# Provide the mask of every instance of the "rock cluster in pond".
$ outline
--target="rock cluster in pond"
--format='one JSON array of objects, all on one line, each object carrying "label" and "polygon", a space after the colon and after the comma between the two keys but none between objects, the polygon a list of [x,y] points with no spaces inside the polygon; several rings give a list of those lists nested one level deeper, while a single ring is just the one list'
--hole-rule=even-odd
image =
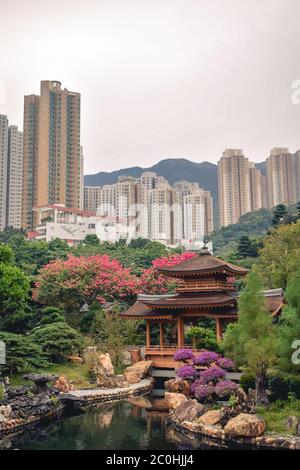
[{"label": "rock cluster in pond", "polygon": [[27,374],[26,379],[35,382],[30,386],[7,387],[5,391],[5,396],[1,403],[0,410],[0,424],[1,430],[9,430],[20,424],[28,422],[32,422],[42,417],[56,413],[61,408],[57,396],[59,391],[53,388],[48,387],[47,384],[55,380],[56,376],[51,376],[43,374]]},{"label": "rock cluster in pond", "polygon": [[250,400],[242,389],[238,389],[235,394],[236,402],[234,406],[224,406],[217,410],[211,409],[207,406],[200,403],[195,399],[187,398],[186,394],[170,392],[169,390],[184,390],[186,393],[186,385],[183,380],[176,379],[167,381],[167,389],[165,397],[170,407],[172,420],[179,424],[187,422],[195,423],[202,430],[204,434],[211,432],[211,427],[215,427],[216,435],[252,437],[261,436],[265,430],[265,423],[263,419],[255,414],[255,410],[254,403]]},{"label": "rock cluster in pond", "polygon": [[231,436],[255,437],[260,436],[264,433],[265,429],[265,422],[263,418],[257,415],[250,414],[242,413],[229,420],[224,429],[225,434]]},{"label": "rock cluster in pond", "polygon": [[173,411],[173,416],[175,420],[180,422],[187,421],[194,421],[202,415],[207,411],[207,407],[206,407],[202,404],[201,404],[195,399],[189,399],[191,400],[186,400],[181,402]]}]

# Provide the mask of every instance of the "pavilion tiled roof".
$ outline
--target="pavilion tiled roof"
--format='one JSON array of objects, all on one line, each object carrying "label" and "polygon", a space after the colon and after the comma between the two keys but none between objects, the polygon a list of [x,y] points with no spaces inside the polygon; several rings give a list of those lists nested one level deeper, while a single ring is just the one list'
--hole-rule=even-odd
[{"label": "pavilion tiled roof", "polygon": [[210,294],[202,295],[201,296],[193,295],[195,296],[180,295],[172,296],[168,298],[142,300],[143,304],[152,308],[165,309],[171,308],[174,309],[190,308],[221,307],[225,306],[234,307],[237,305],[236,299],[228,295],[222,294],[208,295]]},{"label": "pavilion tiled roof", "polygon": [[197,256],[188,259],[176,265],[172,266],[167,266],[158,268],[159,271],[168,275],[176,276],[177,275],[201,274],[224,272],[230,275],[242,276],[246,275],[249,271],[248,269],[226,262],[222,260],[211,255],[207,248],[203,248]]}]

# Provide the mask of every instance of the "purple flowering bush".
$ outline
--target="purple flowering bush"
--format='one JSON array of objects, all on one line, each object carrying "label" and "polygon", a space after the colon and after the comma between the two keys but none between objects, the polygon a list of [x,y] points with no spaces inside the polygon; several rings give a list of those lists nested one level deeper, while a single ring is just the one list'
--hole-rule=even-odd
[{"label": "purple flowering bush", "polygon": [[208,368],[204,370],[200,373],[200,378],[204,384],[205,383],[214,382],[219,379],[223,379],[226,373],[223,369],[218,366],[213,365]]},{"label": "purple flowering bush", "polygon": [[220,397],[228,397],[231,395],[237,390],[238,386],[236,383],[230,380],[225,380],[218,382],[215,386],[215,393]]},{"label": "purple flowering bush", "polygon": [[197,370],[191,365],[186,364],[178,369],[177,370],[177,374],[180,378],[185,379],[195,379],[199,375]]},{"label": "purple flowering bush", "polygon": [[212,400],[213,396],[215,392],[215,388],[213,385],[205,384],[197,384],[199,385],[195,388],[194,393],[195,397],[200,401],[208,401]]},{"label": "purple flowering bush", "polygon": [[191,349],[179,349],[174,355],[174,359],[177,361],[182,361],[186,363],[177,370],[177,375],[182,379],[187,379],[191,381],[191,394],[196,397],[199,401],[204,402],[212,401],[218,397],[225,398],[231,396],[239,386],[231,380],[225,380],[226,370],[234,370],[234,364],[232,360],[212,351],[204,351],[194,357],[194,355]]},{"label": "purple flowering bush", "polygon": [[193,362],[196,365],[200,365],[207,366],[213,363],[218,361],[219,357],[220,356],[216,353],[211,351],[205,351],[194,357]]},{"label": "purple flowering bush", "polygon": [[193,360],[194,356],[192,350],[188,349],[181,349],[177,351],[176,351],[173,357],[175,361],[182,361]]},{"label": "purple flowering bush", "polygon": [[228,358],[220,356],[217,360],[217,365],[222,368],[226,370],[233,370],[234,368],[234,364],[232,360]]}]

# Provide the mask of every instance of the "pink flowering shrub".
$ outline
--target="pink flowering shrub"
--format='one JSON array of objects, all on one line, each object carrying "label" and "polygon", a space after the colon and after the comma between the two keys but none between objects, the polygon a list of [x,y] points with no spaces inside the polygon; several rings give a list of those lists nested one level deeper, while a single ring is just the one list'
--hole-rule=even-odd
[{"label": "pink flowering shrub", "polygon": [[102,304],[108,301],[131,301],[139,290],[140,283],[137,277],[131,274],[130,270],[123,267],[116,259],[112,260],[106,255],[96,255],[88,257],[79,257],[71,256],[66,260],[56,260],[43,267],[38,274],[35,286],[33,290],[33,298],[42,304],[60,307],[67,309],[79,309],[85,301],[89,303],[93,301],[97,301]]},{"label": "pink flowering shrub", "polygon": [[175,254],[168,257],[164,257],[158,258],[152,261],[152,264],[154,268],[172,267],[180,263],[196,256],[197,256],[197,253],[193,252],[185,252],[181,254]]}]

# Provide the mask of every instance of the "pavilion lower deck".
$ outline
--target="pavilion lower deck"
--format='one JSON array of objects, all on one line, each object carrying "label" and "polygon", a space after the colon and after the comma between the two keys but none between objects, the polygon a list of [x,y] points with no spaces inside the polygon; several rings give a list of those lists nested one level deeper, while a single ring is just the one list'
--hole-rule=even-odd
[{"label": "pavilion lower deck", "polygon": [[[181,363],[173,359],[174,353],[178,350],[178,346],[162,346],[159,345],[155,346],[150,346],[146,347],[145,352],[145,359],[153,361],[153,367],[160,369],[174,369],[180,367]],[[194,354],[201,352],[203,350],[193,348],[192,346],[186,345],[179,348],[182,349],[184,348],[192,350]]]}]

